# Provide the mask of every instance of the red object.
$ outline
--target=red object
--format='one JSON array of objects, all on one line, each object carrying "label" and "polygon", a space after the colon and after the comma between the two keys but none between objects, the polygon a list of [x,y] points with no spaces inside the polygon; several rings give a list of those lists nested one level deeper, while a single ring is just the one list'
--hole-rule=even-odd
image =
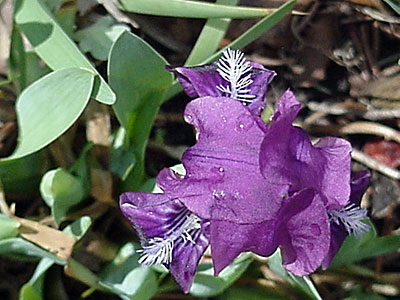
[{"label": "red object", "polygon": [[400,144],[396,142],[381,140],[382,141],[369,142],[364,145],[363,150],[367,154],[382,163],[393,168],[396,168],[400,166]]}]

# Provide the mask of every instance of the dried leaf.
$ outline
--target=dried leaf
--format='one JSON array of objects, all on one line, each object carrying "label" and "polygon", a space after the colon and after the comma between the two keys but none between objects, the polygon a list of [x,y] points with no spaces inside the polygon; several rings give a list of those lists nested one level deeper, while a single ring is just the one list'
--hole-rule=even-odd
[{"label": "dried leaf", "polygon": [[40,223],[22,218],[14,217],[21,225],[19,232],[20,236],[29,241],[39,246],[63,260],[68,260],[70,257],[75,243],[75,239],[70,235],[63,232],[47,226],[40,224]]},{"label": "dried leaf", "polygon": [[108,205],[117,206],[112,196],[112,177],[110,172],[104,170],[91,168],[90,172],[91,184],[91,195],[99,201]]},{"label": "dried leaf", "polygon": [[95,145],[99,145],[109,147],[111,143],[110,142],[111,128],[110,115],[108,110],[106,106],[100,104],[95,102],[91,102],[88,106],[85,113],[86,121],[87,125],[86,132],[87,140],[91,142]]},{"label": "dried leaf", "polygon": [[400,74],[393,77],[381,77],[376,80],[363,85],[363,88],[359,92],[358,96],[367,96],[395,100],[400,100]]}]

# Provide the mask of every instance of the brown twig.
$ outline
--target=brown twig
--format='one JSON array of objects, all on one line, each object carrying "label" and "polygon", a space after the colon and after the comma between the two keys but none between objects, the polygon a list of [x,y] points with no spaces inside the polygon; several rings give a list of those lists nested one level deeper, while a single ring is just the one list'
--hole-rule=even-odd
[{"label": "brown twig", "polygon": [[342,134],[370,134],[379,136],[383,136],[385,139],[390,140],[397,141],[395,142],[400,143],[400,133],[392,128],[378,123],[372,122],[354,122],[340,128],[339,132]]},{"label": "brown twig", "polygon": [[352,158],[357,161],[376,171],[381,173],[393,179],[398,180],[400,179],[400,171],[397,170],[393,168],[387,166],[383,164],[366,154],[356,149],[353,149],[352,154]]}]

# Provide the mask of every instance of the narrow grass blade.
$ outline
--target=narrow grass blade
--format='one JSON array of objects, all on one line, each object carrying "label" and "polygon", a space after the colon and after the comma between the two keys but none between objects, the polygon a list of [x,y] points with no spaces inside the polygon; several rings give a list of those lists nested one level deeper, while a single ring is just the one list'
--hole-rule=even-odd
[{"label": "narrow grass blade", "polygon": [[[191,66],[200,63],[208,57],[212,55],[218,48],[221,41],[224,37],[231,21],[231,19],[225,18],[223,19],[209,19],[204,26],[198,38],[196,43],[191,52],[185,64],[187,66]],[[232,6],[236,5],[240,0],[217,0],[216,4],[232,5]]]}]

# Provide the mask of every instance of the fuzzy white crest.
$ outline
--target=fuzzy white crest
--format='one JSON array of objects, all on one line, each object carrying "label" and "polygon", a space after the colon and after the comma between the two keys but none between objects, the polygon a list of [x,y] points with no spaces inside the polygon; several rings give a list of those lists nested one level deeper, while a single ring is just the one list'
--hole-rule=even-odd
[{"label": "fuzzy white crest", "polygon": [[144,265],[167,264],[171,264],[173,257],[173,251],[175,242],[180,238],[182,238],[184,242],[189,242],[195,244],[191,234],[193,234],[193,230],[200,229],[201,227],[201,220],[196,216],[192,214],[188,214],[185,220],[182,224],[178,224],[168,235],[163,238],[159,237],[154,237],[149,239],[143,249],[139,250],[142,254],[139,260],[139,263]]},{"label": "fuzzy white crest", "polygon": [[248,93],[252,90],[246,88],[254,82],[251,78],[251,73],[252,67],[248,61],[244,58],[244,54],[238,50],[234,50],[227,48],[223,53],[222,57],[218,60],[217,64],[218,68],[217,71],[222,78],[231,84],[227,86],[219,85],[218,84],[217,89],[224,93],[228,94],[232,98],[245,102],[250,102],[255,96]]},{"label": "fuzzy white crest", "polygon": [[368,219],[367,214],[367,210],[359,207],[354,204],[351,204],[340,210],[329,210],[328,212],[330,220],[338,224],[342,223],[346,230],[349,235],[353,233],[357,237],[361,236],[365,232],[369,231],[369,225],[361,221]]}]

